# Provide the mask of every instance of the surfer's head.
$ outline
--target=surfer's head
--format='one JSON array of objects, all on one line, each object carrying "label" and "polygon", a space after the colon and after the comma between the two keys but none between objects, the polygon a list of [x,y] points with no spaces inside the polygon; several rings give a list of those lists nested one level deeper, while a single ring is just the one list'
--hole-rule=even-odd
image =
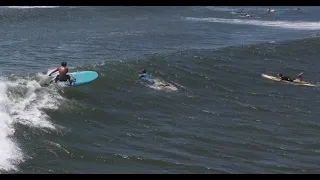
[{"label": "surfer's head", "polygon": [[67,65],[67,63],[66,62],[62,62],[61,65],[61,66],[66,67]]},{"label": "surfer's head", "polygon": [[281,77],[284,75],[281,73],[279,73],[278,76]]},{"label": "surfer's head", "polygon": [[146,71],[147,70],[143,69],[139,72],[144,73],[146,73]]}]

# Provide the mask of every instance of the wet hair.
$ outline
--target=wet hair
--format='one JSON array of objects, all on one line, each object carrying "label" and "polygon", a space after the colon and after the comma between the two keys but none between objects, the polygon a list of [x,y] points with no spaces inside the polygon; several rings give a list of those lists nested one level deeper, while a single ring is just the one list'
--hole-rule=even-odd
[{"label": "wet hair", "polygon": [[146,71],[147,70],[143,69],[142,68],[141,73],[146,73]]},{"label": "wet hair", "polygon": [[66,62],[62,62],[61,65],[61,66],[66,67],[67,65],[67,63]]},{"label": "wet hair", "polygon": [[281,73],[279,73],[279,76],[282,77],[284,75]]}]

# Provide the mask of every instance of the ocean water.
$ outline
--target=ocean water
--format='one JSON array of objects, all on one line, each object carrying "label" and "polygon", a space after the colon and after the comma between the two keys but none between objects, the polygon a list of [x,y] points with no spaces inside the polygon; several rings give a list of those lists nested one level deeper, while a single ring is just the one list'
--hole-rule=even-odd
[{"label": "ocean water", "polygon": [[[0,42],[0,173],[282,173],[320,173],[320,163],[319,80],[320,56],[320,8],[303,6],[299,11],[294,7],[272,7],[274,12],[269,13],[267,7],[107,7],[11,6],[0,8],[1,31]],[[53,69],[60,65],[61,61],[67,61],[70,71],[97,71],[100,77],[88,85],[75,88],[42,87],[39,82]],[[262,78],[261,73],[274,75],[280,72],[292,77],[301,72],[305,81],[313,83],[315,87],[298,86],[276,82]],[[156,85],[151,85],[139,79],[138,74],[143,67],[156,79]],[[156,86],[160,83],[171,83],[171,88],[165,89]],[[250,15],[238,14],[239,10]]]}]

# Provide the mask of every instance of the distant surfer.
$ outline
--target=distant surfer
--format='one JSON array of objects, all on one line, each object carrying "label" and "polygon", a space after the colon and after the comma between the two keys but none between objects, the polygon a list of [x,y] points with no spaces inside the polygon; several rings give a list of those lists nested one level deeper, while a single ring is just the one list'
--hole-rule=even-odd
[{"label": "distant surfer", "polygon": [[143,69],[139,72],[142,74],[139,74],[139,78],[142,79],[146,80],[152,83],[154,83],[153,77],[147,73],[146,69]]},{"label": "distant surfer", "polygon": [[50,76],[54,73],[58,71],[59,73],[56,77],[54,81],[56,84],[57,82],[58,81],[64,82],[69,81],[69,82],[71,86],[73,81],[71,79],[70,75],[66,74],[68,73],[67,63],[66,62],[62,62],[60,67],[59,67],[48,75]]},{"label": "distant surfer", "polygon": [[[140,71],[139,78],[142,79],[146,80],[152,83],[152,84],[156,84],[155,83],[152,76],[147,73],[146,69],[143,69]],[[166,87],[171,85],[169,84],[160,84],[157,86],[162,87]]]},{"label": "distant surfer", "polygon": [[268,11],[269,13],[274,12],[274,9],[269,8]]},{"label": "distant surfer", "polygon": [[298,73],[298,78],[292,78],[287,76],[283,76],[283,75],[284,74],[280,73],[276,75],[282,80],[292,82],[301,82],[302,80],[302,76],[303,72],[302,71],[299,75]]}]

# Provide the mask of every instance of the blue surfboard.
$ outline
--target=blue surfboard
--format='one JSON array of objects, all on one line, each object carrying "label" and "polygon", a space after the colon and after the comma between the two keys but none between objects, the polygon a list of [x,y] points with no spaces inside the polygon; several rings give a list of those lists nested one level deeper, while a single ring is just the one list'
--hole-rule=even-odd
[{"label": "blue surfboard", "polygon": [[[90,83],[96,79],[98,78],[98,73],[94,71],[78,71],[80,72],[76,72],[68,73],[73,81],[72,86],[68,81],[64,82],[59,82],[58,80],[57,84],[69,87],[75,87],[85,85]],[[54,82],[55,76],[50,80],[50,84]]]},{"label": "blue surfboard", "polygon": [[79,72],[67,73],[75,79],[75,81],[76,82],[72,83],[73,88],[74,87],[88,84],[98,78],[98,73],[94,71],[83,71]]}]

